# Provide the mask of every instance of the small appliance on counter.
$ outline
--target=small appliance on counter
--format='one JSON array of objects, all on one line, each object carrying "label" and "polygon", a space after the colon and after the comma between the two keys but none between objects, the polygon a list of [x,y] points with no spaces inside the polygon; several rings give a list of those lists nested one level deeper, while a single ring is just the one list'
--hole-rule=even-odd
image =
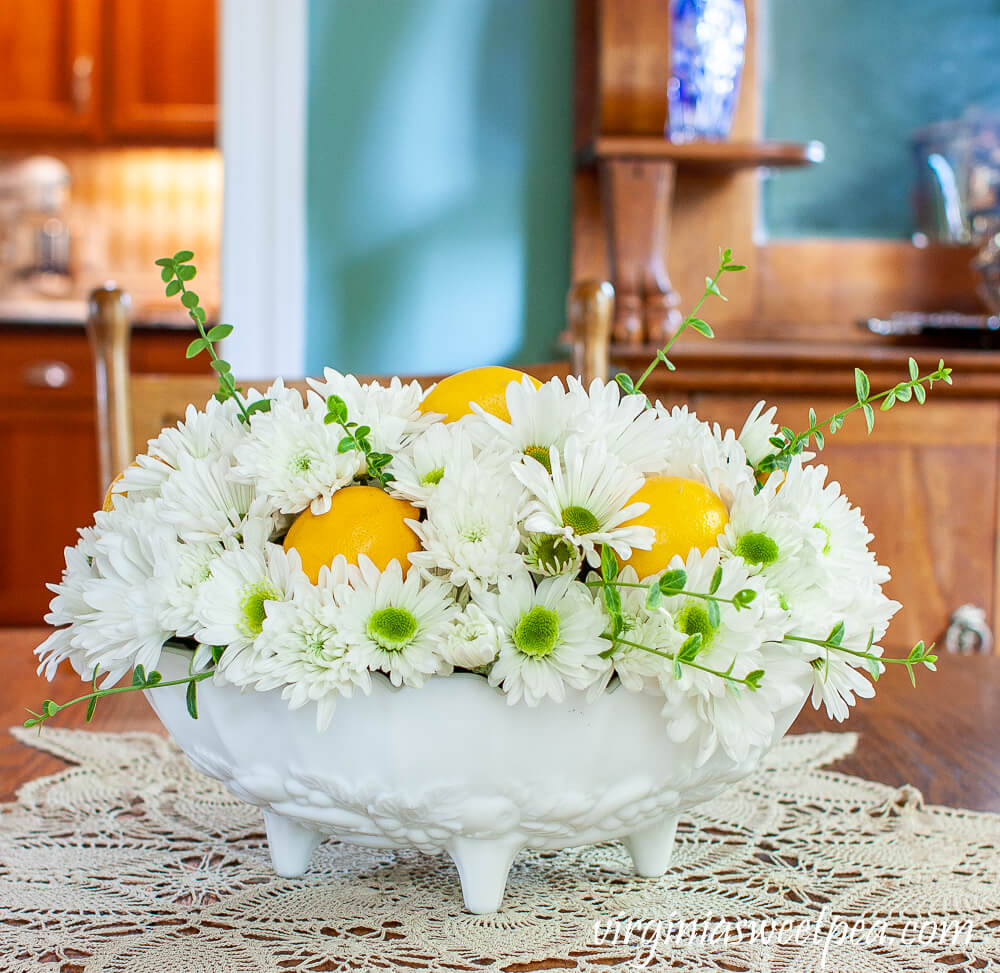
[{"label": "small appliance on counter", "polygon": [[70,180],[69,171],[60,160],[47,156],[34,156],[0,164],[0,294],[17,296],[66,297],[73,291],[72,259],[72,239],[66,214],[69,201]]}]

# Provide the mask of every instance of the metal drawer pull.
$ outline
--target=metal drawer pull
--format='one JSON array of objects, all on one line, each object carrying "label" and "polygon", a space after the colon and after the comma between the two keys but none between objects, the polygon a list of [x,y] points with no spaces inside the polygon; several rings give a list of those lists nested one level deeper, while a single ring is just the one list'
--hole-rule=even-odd
[{"label": "metal drawer pull", "polygon": [[64,388],[73,381],[74,375],[72,367],[67,363],[60,361],[46,361],[31,364],[23,370],[22,377],[24,384],[30,387],[55,389]]},{"label": "metal drawer pull", "polygon": [[969,654],[977,653],[988,654],[993,650],[993,634],[986,620],[986,613],[984,609],[972,604],[966,604],[959,607],[952,615],[945,637],[945,645],[948,653]]}]

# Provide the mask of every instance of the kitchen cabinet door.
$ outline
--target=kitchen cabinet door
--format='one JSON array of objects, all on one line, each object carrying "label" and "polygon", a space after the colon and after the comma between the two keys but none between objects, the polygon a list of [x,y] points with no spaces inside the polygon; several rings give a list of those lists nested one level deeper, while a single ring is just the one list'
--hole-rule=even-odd
[{"label": "kitchen cabinet door", "polygon": [[216,0],[110,0],[106,77],[107,125],[110,140],[155,140],[211,143],[214,139],[216,120]]},{"label": "kitchen cabinet door", "polygon": [[[876,536],[870,547],[893,574],[884,591],[904,605],[893,620],[884,646],[897,650],[908,649],[919,639],[940,641],[956,608],[969,602],[985,609],[991,625],[996,626],[998,599],[996,562],[1000,404],[994,400],[947,401],[947,390],[936,388],[925,406],[903,402],[887,413],[877,413],[875,432],[869,437],[861,414],[850,415],[840,433],[826,437],[826,449],[813,461],[825,464],[851,502],[861,508],[870,531]],[[700,418],[739,430],[756,397],[703,394],[692,396],[692,404]],[[796,431],[807,427],[810,404],[823,417],[844,406],[843,400],[788,396],[777,399],[779,420]]]},{"label": "kitchen cabinet door", "polygon": [[100,57],[100,0],[4,0],[0,5],[0,134],[89,140],[96,132]]}]

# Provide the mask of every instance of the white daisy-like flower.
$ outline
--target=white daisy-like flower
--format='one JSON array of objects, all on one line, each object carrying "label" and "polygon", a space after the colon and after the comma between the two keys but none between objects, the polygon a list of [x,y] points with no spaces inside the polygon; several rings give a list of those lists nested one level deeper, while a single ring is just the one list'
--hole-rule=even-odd
[{"label": "white daisy-like flower", "polygon": [[449,673],[450,666],[441,653],[441,642],[458,610],[449,588],[439,581],[427,579],[418,570],[410,570],[404,580],[399,560],[392,560],[382,573],[366,556],[360,555],[358,566],[349,568],[349,582],[336,588],[335,597],[340,609],[337,616],[337,629],[344,642],[368,668],[386,673],[393,685],[422,686],[431,675]]},{"label": "white daisy-like flower", "polygon": [[511,706],[522,699],[529,705],[536,705],[547,697],[559,702],[565,700],[566,687],[586,689],[606,676],[611,664],[600,656],[610,645],[601,637],[605,624],[604,616],[585,585],[567,576],[543,579],[536,590],[527,572],[521,572],[511,579],[502,579],[496,593],[485,592],[475,596],[477,602],[496,625],[500,636],[500,653],[490,672],[489,684],[502,687]]},{"label": "white daisy-like flower", "polygon": [[352,696],[357,689],[367,694],[371,691],[371,678],[366,653],[359,653],[347,645],[337,629],[338,608],[334,598],[334,589],[346,580],[346,563],[341,555],[333,571],[328,571],[319,585],[302,584],[295,586],[289,601],[269,602],[261,633],[256,642],[253,672],[250,678],[259,692],[281,687],[283,696],[292,711],[315,701],[317,730],[321,732],[329,726],[338,699]]},{"label": "white daisy-like flower", "polygon": [[553,378],[538,387],[526,374],[519,382],[513,381],[508,385],[505,396],[510,422],[506,421],[488,412],[474,402],[470,404],[479,420],[467,422],[470,433],[482,449],[496,452],[503,450],[532,457],[544,466],[549,468],[549,450],[562,447],[572,429],[577,405],[576,400],[566,391],[559,378]]},{"label": "white daisy-like flower", "polygon": [[563,574],[577,575],[583,563],[583,552],[565,535],[539,534],[529,534],[525,537],[523,559],[524,563],[531,573],[543,577],[552,577]]},{"label": "white daisy-like flower", "polygon": [[474,468],[475,450],[466,425],[460,422],[448,423],[439,422],[430,426],[406,447],[394,455],[391,467],[395,479],[389,483],[389,493],[424,507],[445,477],[458,475],[461,471]]},{"label": "white daisy-like flower", "polygon": [[522,536],[517,526],[525,503],[525,493],[519,483],[500,466],[491,471],[489,465],[481,463],[461,470],[441,482],[434,494],[427,502],[427,519],[421,522],[406,521],[421,541],[422,550],[409,554],[410,561],[424,572],[445,578],[457,587],[468,585],[479,588],[496,584],[499,580],[521,570],[523,565],[519,551]]},{"label": "white daisy-like flower", "polygon": [[623,559],[630,557],[633,547],[649,550],[655,537],[651,528],[627,523],[648,510],[648,503],[629,503],[644,481],[641,474],[612,457],[600,443],[585,443],[573,436],[567,442],[563,456],[556,447],[551,450],[551,475],[540,462],[527,458],[515,464],[514,473],[533,496],[525,511],[524,527],[527,531],[565,537],[581,549],[590,564],[596,567],[600,562],[600,546],[606,543]]},{"label": "white daisy-like flower", "polygon": [[799,524],[787,517],[774,503],[778,482],[776,478],[773,482],[769,480],[756,494],[749,483],[741,484],[737,489],[729,510],[729,520],[718,545],[725,555],[740,558],[751,573],[763,573],[769,584],[772,579],[782,579],[787,573],[795,574],[801,571],[801,550],[805,536]]},{"label": "white daisy-like flower", "polygon": [[622,395],[617,382],[606,382],[596,377],[586,389],[576,376],[570,376],[567,381],[574,406],[571,431],[586,441],[599,441],[604,443],[610,453],[622,462],[645,474],[661,472],[667,467],[670,445],[662,430],[658,413],[648,407],[647,399],[642,394]]},{"label": "white daisy-like flower", "polygon": [[370,427],[370,439],[375,451],[396,454],[412,438],[437,421],[434,415],[422,413],[420,407],[426,393],[416,381],[404,385],[398,377],[393,377],[387,386],[375,381],[362,385],[355,376],[342,374],[331,368],[325,368],[323,380],[307,379],[314,392],[309,395],[311,408],[320,408],[325,415],[327,398],[331,395],[336,395],[343,399],[347,407],[349,421]]},{"label": "white daisy-like flower", "polygon": [[[217,679],[244,686],[255,674],[256,656],[255,643],[262,631],[269,603],[288,600],[296,588],[309,583],[302,569],[298,553],[293,549],[286,553],[281,546],[265,542],[260,546],[233,547],[223,552],[213,563],[210,577],[199,586],[196,604],[196,612],[200,626],[194,636],[204,647],[225,646],[217,668]],[[195,667],[204,659],[196,658]]]},{"label": "white daisy-like flower", "polygon": [[222,457],[199,460],[181,457],[178,468],[162,485],[162,515],[164,520],[172,526],[183,540],[193,542],[218,540],[234,536],[249,513],[256,497],[254,484],[239,481],[233,474],[229,459]]},{"label": "white daisy-like flower", "polygon": [[775,405],[765,409],[766,401],[760,400],[754,405],[737,437],[751,465],[755,466],[765,457],[775,452],[775,448],[769,439],[777,435],[778,427],[774,420],[777,409]]},{"label": "white daisy-like flower", "polygon": [[475,669],[491,664],[496,658],[499,652],[499,636],[495,625],[479,606],[470,602],[454,619],[444,636],[442,643],[442,653],[446,661],[455,668]]},{"label": "white daisy-like flower", "polygon": [[308,408],[297,393],[292,397],[275,401],[268,412],[259,412],[252,417],[250,432],[234,450],[235,466],[232,473],[236,479],[254,485],[258,494],[265,496],[282,514],[296,514],[309,506],[313,514],[320,515],[329,510],[333,493],[352,482],[363,466],[363,454],[354,449],[341,453],[337,447],[344,434],[338,426],[324,424],[325,405],[312,396]]},{"label": "white daisy-like flower", "polygon": [[164,627],[182,638],[193,636],[200,626],[196,609],[199,587],[209,579],[214,562],[226,549],[222,542],[196,542],[186,543],[178,540],[174,557],[168,558],[156,566],[156,575],[163,592],[163,608],[161,614],[161,621]]}]

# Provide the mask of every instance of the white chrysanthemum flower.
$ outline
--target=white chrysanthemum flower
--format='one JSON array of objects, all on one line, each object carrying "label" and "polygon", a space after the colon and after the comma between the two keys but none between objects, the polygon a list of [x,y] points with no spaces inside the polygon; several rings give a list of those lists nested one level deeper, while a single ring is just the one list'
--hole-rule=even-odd
[{"label": "white chrysanthemum flower", "polygon": [[[700,666],[720,672],[730,671],[735,679],[743,679],[752,671],[766,669],[762,642],[782,640],[787,624],[786,615],[763,596],[763,579],[749,576],[742,562],[734,558],[721,560],[718,548],[712,548],[703,555],[694,548],[684,562],[677,556],[669,566],[687,571],[686,591],[708,593],[717,568],[722,567],[721,581],[716,591],[719,598],[732,599],[739,590],[750,588],[758,594],[748,607],[738,611],[734,605],[720,601],[717,625],[706,600],[682,594],[663,599],[663,609],[672,615],[675,626],[685,639],[699,633],[703,639],[695,660]],[[660,681],[667,701],[663,711],[671,738],[680,742],[697,733],[699,746],[697,762],[700,767],[720,745],[734,760],[744,760],[751,746],[766,746],[773,731],[772,695],[761,696],[744,686],[736,697],[727,688],[725,678],[681,662],[677,674],[672,671]]]},{"label": "white chrysanthemum flower", "polygon": [[571,431],[586,441],[601,441],[611,454],[627,465],[647,474],[663,471],[667,465],[670,447],[657,412],[649,408],[646,397],[638,394],[622,395],[617,382],[606,382],[596,377],[586,389],[576,376],[570,376],[567,381],[574,406]]},{"label": "white chrysanthemum flower", "polygon": [[[614,669],[624,687],[629,691],[638,692],[656,687],[661,679],[669,677],[673,661],[655,652],[675,654],[687,637],[676,628],[670,613],[646,608],[647,588],[629,587],[640,581],[633,567],[626,566],[616,579],[625,584],[618,589],[621,600],[624,628],[611,659]],[[611,631],[611,620],[607,618],[606,630]],[[644,581],[651,583],[656,579],[652,577]]]},{"label": "white chrysanthemum flower", "polygon": [[496,453],[502,450],[532,457],[548,469],[550,449],[562,447],[572,428],[576,407],[575,399],[568,394],[559,378],[553,378],[537,387],[529,376],[524,375],[519,382],[513,381],[508,385],[505,395],[510,421],[506,421],[488,412],[475,402],[469,403],[479,420],[467,423],[470,433],[480,448]]},{"label": "white chrysanthemum flower", "polygon": [[[813,682],[811,701],[814,708],[819,709],[823,704],[830,718],[842,723],[849,714],[849,708],[855,704],[855,698],[872,698],[876,691],[871,680],[860,667],[845,654],[833,651],[815,659],[812,664]],[[873,646],[876,655],[880,653],[878,647]],[[859,649],[864,650],[864,642]]]},{"label": "white chrysanthemum flower", "polygon": [[499,652],[499,636],[494,624],[478,605],[470,602],[454,619],[451,625],[447,630],[442,642],[442,654],[448,663],[456,668],[473,669],[488,665],[495,660]]},{"label": "white chrysanthemum flower", "polygon": [[167,558],[155,566],[157,579],[163,590],[163,608],[161,614],[161,621],[164,627],[180,637],[191,637],[200,627],[196,608],[200,585],[210,578],[214,562],[226,549],[222,542],[195,542],[187,543],[178,541],[173,557]]},{"label": "white chrysanthemum flower", "polygon": [[163,429],[157,437],[149,441],[146,452],[137,456],[134,463],[123,471],[121,478],[113,484],[113,495],[126,494],[134,500],[159,496],[163,484],[185,459],[204,460],[231,456],[233,450],[246,434],[246,427],[239,422],[239,412],[236,402],[231,399],[224,402],[211,398],[201,412],[193,405],[187,406],[184,419],[175,426]]},{"label": "white chrysanthemum flower", "polygon": [[501,468],[490,469],[488,464],[478,463],[443,480],[427,504],[427,519],[421,522],[407,521],[419,538],[423,549],[409,555],[410,561],[426,573],[444,577],[457,587],[468,585],[481,588],[521,570],[523,565],[519,551],[521,540],[518,524],[525,501],[525,494],[519,483]]},{"label": "white chrysanthemum flower", "polygon": [[411,569],[404,580],[399,560],[392,560],[382,573],[366,556],[360,555],[358,567],[350,567],[349,583],[338,587],[334,595],[340,608],[337,618],[337,628],[344,642],[369,668],[386,672],[394,686],[422,686],[431,675],[449,673],[450,667],[441,653],[441,641],[458,609],[445,584],[424,578],[419,571]]},{"label": "white chrysanthemum flower", "polygon": [[[774,503],[778,482],[776,477],[773,482],[769,480],[756,494],[749,483],[742,484],[737,490],[729,510],[729,520],[718,545],[725,555],[740,558],[751,573],[762,573],[770,584],[772,579],[783,579],[787,575],[801,574],[801,550],[805,536],[799,524],[787,517]],[[813,579],[800,578],[800,581],[811,584]],[[784,584],[778,581],[779,593]]]},{"label": "white chrysanthemum flower", "polygon": [[254,665],[250,680],[259,691],[282,687],[282,697],[293,711],[313,701],[317,704],[316,719],[317,731],[327,729],[339,698],[352,696],[358,688],[367,695],[371,690],[371,678],[366,653],[359,653],[346,645],[337,628],[338,609],[334,597],[334,589],[346,580],[346,561],[338,556],[339,568],[328,572],[318,585],[301,584],[294,587],[290,601],[269,602],[261,633],[255,644]]},{"label": "white chrysanthemum flower", "polygon": [[751,465],[755,466],[765,457],[775,452],[775,448],[769,439],[777,435],[778,427],[774,420],[777,409],[775,405],[765,409],[766,401],[759,400],[749,414],[737,438]]},{"label": "white chrysanthemum flower", "polygon": [[235,449],[234,478],[254,485],[258,494],[265,496],[282,514],[295,514],[310,506],[313,514],[320,515],[329,511],[332,494],[352,482],[363,466],[363,455],[355,450],[337,451],[344,432],[338,426],[324,423],[325,405],[312,396],[308,408],[297,394],[274,402],[268,412],[259,412],[252,417],[250,432]]},{"label": "white chrysanthemum flower", "polygon": [[395,478],[389,485],[389,492],[393,495],[410,501],[421,506],[425,506],[445,476],[454,476],[473,468],[475,451],[466,425],[459,422],[433,424],[401,451],[395,454],[392,463],[392,472]]},{"label": "white chrysanthemum flower", "polygon": [[[255,642],[262,631],[269,603],[289,600],[296,587],[310,583],[302,570],[298,553],[293,549],[286,553],[281,546],[265,542],[260,545],[230,548],[221,554],[212,565],[210,578],[202,583],[198,589],[196,612],[200,625],[195,637],[204,647],[225,646],[217,668],[218,678],[239,685],[245,685],[254,676],[256,660]],[[204,659],[197,657],[195,667]]]},{"label": "white chrysanthemum flower", "polygon": [[547,534],[528,534],[524,541],[525,550],[523,556],[524,563],[531,573],[543,577],[553,577],[563,574],[577,575],[583,563],[583,552],[567,536]]},{"label": "white chrysanthemum flower", "polygon": [[565,537],[582,549],[589,563],[594,567],[600,563],[599,546],[606,543],[624,560],[630,556],[633,548],[650,549],[655,535],[649,527],[627,524],[631,520],[648,510],[648,503],[628,503],[644,482],[642,475],[609,455],[600,443],[585,443],[573,436],[566,444],[564,456],[556,447],[551,450],[551,475],[540,462],[527,458],[515,464],[513,471],[533,496],[525,511],[524,527],[527,531]]},{"label": "white chrysanthemum flower", "polygon": [[611,664],[600,656],[610,645],[601,638],[606,619],[585,585],[567,576],[542,580],[536,589],[526,571],[510,579],[501,580],[496,593],[481,593],[475,600],[496,624],[500,635],[500,653],[490,672],[489,684],[502,687],[511,706],[523,698],[528,705],[536,705],[547,697],[559,702],[565,699],[566,686],[583,690],[604,678]]},{"label": "white chrysanthemum flower", "polygon": [[325,415],[327,397],[336,395],[343,399],[347,407],[349,421],[370,427],[370,439],[375,451],[395,455],[411,439],[436,421],[434,415],[421,413],[420,405],[426,394],[417,381],[404,385],[398,377],[393,377],[387,386],[375,381],[362,385],[355,376],[342,374],[331,368],[325,368],[323,381],[307,379],[314,392],[310,394],[310,403],[318,396],[318,405]]},{"label": "white chrysanthemum flower", "polygon": [[205,459],[182,458],[177,469],[164,483],[162,489],[162,516],[184,541],[212,541],[235,536],[250,512],[256,496],[254,484],[239,482],[234,476],[228,459],[220,457],[211,460]]}]

